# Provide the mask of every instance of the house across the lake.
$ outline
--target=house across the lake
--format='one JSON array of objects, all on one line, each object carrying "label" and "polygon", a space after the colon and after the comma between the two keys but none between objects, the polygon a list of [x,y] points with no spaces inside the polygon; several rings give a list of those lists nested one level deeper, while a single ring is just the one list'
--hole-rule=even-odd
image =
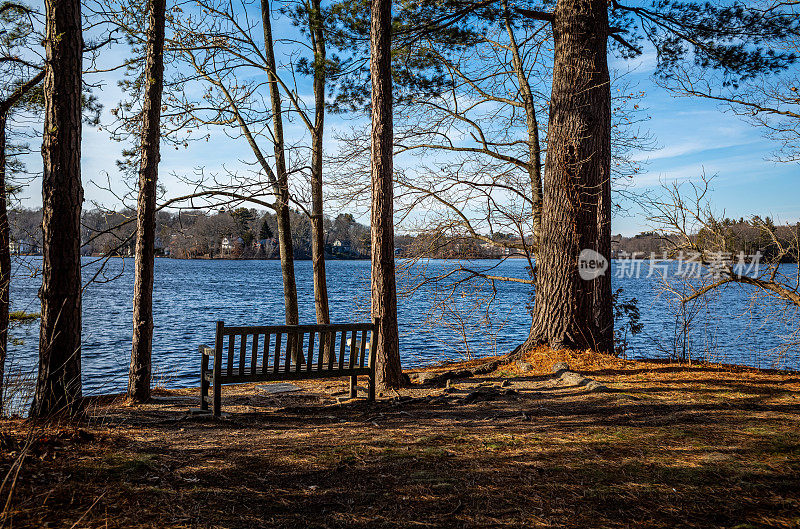
[{"label": "house across the lake", "polygon": [[337,239],[333,242],[332,246],[336,249],[342,251],[349,251],[351,247],[350,242],[348,241],[343,241],[339,239]]},{"label": "house across the lake", "polygon": [[18,240],[11,240],[9,246],[10,251],[12,254],[23,255],[36,255],[40,254],[40,249],[38,243],[34,240],[30,238],[25,238]]},{"label": "house across the lake", "polygon": [[232,254],[231,253],[237,250],[241,250],[244,245],[244,240],[240,237],[227,236],[222,238],[221,245],[220,247],[222,255]]}]

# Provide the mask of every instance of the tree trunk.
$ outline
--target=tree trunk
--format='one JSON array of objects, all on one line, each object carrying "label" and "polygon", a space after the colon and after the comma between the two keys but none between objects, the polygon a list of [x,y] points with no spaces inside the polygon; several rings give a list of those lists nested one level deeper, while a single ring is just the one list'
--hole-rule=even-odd
[{"label": "tree trunk", "polygon": [[322,161],[325,108],[326,58],[325,36],[323,30],[320,0],[312,0],[309,12],[309,23],[314,53],[314,75],[313,86],[315,102],[315,118],[312,136],[311,182],[312,210],[311,227],[312,235],[312,256],[315,304],[317,324],[330,324],[325,262]]},{"label": "tree trunk", "polygon": [[7,355],[10,299],[11,260],[10,251],[10,229],[7,211],[6,157],[6,129],[7,113],[3,112],[0,116],[0,416],[3,412],[3,394],[5,378],[5,366]]},{"label": "tree trunk", "polygon": [[164,67],[163,58],[166,0],[150,0],[148,8],[149,16],[146,57],[145,78],[146,85],[142,116],[141,160],[139,175],[139,191],[137,209],[137,239],[135,259],[135,275],[133,309],[133,334],[128,389],[128,398],[134,402],[145,402],[150,398],[153,325],[152,302],[153,295],[156,213],[158,166],[160,159],[160,122]]},{"label": "tree trunk", "polygon": [[[526,347],[545,342],[553,347],[591,348],[604,351],[610,349],[608,328],[601,329],[599,324],[610,320],[610,281],[608,268],[598,275],[596,271],[609,264],[607,238],[606,214],[610,207],[604,187],[610,176],[610,93],[606,43],[608,31],[607,4],[604,0],[559,0],[553,13],[554,64],[548,133],[548,144],[543,183],[543,206],[541,246],[537,258],[536,294],[532,327]],[[593,269],[588,266],[589,261],[601,268]]]},{"label": "tree trunk", "polygon": [[268,70],[268,78],[273,119],[273,126],[275,162],[278,191],[276,199],[277,213],[277,226],[283,281],[285,305],[285,318],[286,324],[294,325],[299,324],[299,311],[295,278],[293,248],[290,223],[288,179],[284,151],[285,145],[283,133],[280,89],[276,76],[276,63],[274,55],[274,44],[272,39],[269,0],[262,0],[261,5],[263,27],[265,43],[265,53]]},{"label": "tree trunk", "polygon": [[45,116],[42,148],[43,160],[42,196],[43,200],[43,255],[42,284],[39,294],[41,301],[41,320],[39,344],[39,373],[30,414],[34,417],[44,417],[60,412],[76,413],[81,408],[81,296],[80,219],[83,196],[80,167],[81,138],[82,44],[80,0],[50,0],[46,10],[46,71],[44,81]]},{"label": "tree trunk", "polygon": [[391,50],[391,0],[372,0],[370,37],[371,47],[371,59],[372,119],[371,142],[372,205],[371,218],[371,289],[372,315],[381,319],[376,344],[376,383],[379,390],[400,387],[402,376],[399,349],[394,251],[393,192],[393,128],[392,105]]}]

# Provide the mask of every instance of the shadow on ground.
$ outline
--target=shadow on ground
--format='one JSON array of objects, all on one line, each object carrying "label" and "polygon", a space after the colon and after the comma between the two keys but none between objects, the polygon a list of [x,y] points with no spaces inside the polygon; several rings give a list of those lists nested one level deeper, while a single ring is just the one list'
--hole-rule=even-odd
[{"label": "shadow on ground", "polygon": [[[800,521],[800,402],[796,378],[776,375],[755,380],[735,373],[708,375],[703,371],[679,370],[646,372],[640,369],[594,372],[611,390],[592,394],[583,388],[560,385],[548,377],[519,377],[509,380],[515,392],[468,404],[463,401],[477,383],[492,386],[503,381],[497,377],[456,383],[449,394],[386,399],[372,405],[360,400],[336,404],[330,387],[305,387],[302,393],[275,399],[246,388],[226,397],[227,420],[187,415],[185,401],[130,409],[115,403],[97,407],[88,425],[63,427],[73,435],[30,454],[23,463],[8,512],[14,527],[403,527],[799,527]],[[6,469],[11,468],[23,443],[23,424],[7,424],[0,440]]]}]

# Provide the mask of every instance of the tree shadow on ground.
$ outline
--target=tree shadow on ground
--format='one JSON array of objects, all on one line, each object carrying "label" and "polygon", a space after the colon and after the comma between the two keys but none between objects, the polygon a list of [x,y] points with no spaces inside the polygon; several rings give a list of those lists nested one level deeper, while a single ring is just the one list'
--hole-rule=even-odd
[{"label": "tree shadow on ground", "polygon": [[231,413],[223,420],[189,415],[181,406],[99,410],[93,426],[105,432],[94,441],[32,459],[20,475],[13,516],[14,527],[82,525],[96,527],[388,527],[518,527],[538,525],[560,527],[766,527],[800,524],[800,404],[780,391],[772,392],[733,378],[723,383],[748,397],[711,401],[703,388],[688,389],[684,383],[655,384],[632,390],[589,393],[582,387],[553,386],[497,395],[482,401],[463,403],[468,390],[454,390],[442,400],[386,399],[373,404],[360,400],[331,405],[326,399],[287,398],[277,407],[255,397],[238,406],[232,404],[242,396],[231,396]]}]

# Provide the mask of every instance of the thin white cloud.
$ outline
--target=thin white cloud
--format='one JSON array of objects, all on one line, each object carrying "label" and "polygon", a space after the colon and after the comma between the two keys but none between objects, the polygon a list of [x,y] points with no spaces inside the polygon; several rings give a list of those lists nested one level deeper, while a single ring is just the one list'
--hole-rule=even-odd
[{"label": "thin white cloud", "polygon": [[694,139],[696,140],[687,141],[666,146],[646,153],[639,158],[643,161],[650,161],[671,158],[696,154],[711,150],[721,149],[742,146],[752,144],[752,141],[716,142],[706,140]]}]

